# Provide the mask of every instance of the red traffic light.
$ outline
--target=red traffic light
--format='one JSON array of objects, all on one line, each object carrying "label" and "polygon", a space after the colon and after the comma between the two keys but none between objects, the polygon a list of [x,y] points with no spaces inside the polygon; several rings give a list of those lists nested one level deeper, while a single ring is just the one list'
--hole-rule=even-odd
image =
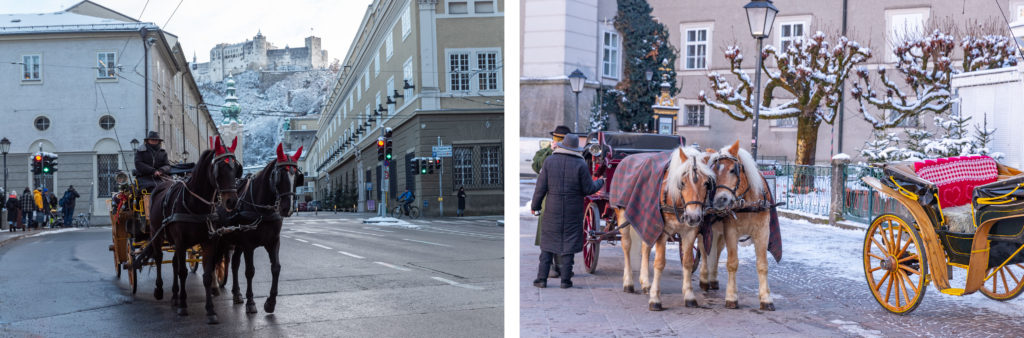
[{"label": "red traffic light", "polygon": [[40,155],[36,155],[34,158],[35,161],[40,161],[42,160],[42,156]]},{"label": "red traffic light", "polygon": [[377,144],[379,147],[383,147],[384,146],[384,142],[383,140],[379,140],[378,139]]}]

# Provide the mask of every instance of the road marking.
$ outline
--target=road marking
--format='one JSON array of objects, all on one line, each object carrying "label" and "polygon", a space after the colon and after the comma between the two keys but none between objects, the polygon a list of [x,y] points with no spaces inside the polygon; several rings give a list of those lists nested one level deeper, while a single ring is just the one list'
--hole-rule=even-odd
[{"label": "road marking", "polygon": [[316,246],[324,249],[333,250],[332,248],[319,244],[315,244],[315,243],[311,245]]},{"label": "road marking", "polygon": [[385,236],[386,235],[379,234],[362,232],[349,230],[339,229],[334,229],[332,230],[343,232],[358,234],[365,235],[381,237]]},{"label": "road marking", "polygon": [[338,251],[338,253],[352,257],[359,259],[364,259],[365,257],[342,251]]},{"label": "road marking", "polygon": [[383,266],[402,271],[411,271],[411,269],[406,268],[382,262],[377,261],[375,263]]},{"label": "road marking", "polygon": [[291,239],[292,237],[285,235],[282,235],[280,236],[288,239]]},{"label": "road marking", "polygon": [[302,239],[296,238],[295,240],[305,243],[308,243],[308,241]]},{"label": "road marking", "polygon": [[402,239],[406,241],[414,242],[431,245],[441,246],[448,247],[452,247],[449,245],[443,244],[425,241],[416,240],[410,239]]},{"label": "road marking", "polygon": [[482,290],[485,288],[481,287],[472,285],[464,284],[453,281],[440,277],[433,277],[431,278],[445,283],[446,283],[450,285],[469,289],[478,290]]}]

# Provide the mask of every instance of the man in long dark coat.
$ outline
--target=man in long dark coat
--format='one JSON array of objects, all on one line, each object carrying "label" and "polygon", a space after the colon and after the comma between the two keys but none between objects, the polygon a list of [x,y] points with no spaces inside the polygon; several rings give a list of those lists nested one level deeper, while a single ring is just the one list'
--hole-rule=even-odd
[{"label": "man in long dark coat", "polygon": [[135,152],[135,165],[138,175],[138,180],[141,187],[151,193],[159,181],[163,179],[170,169],[170,164],[166,152],[161,147],[163,141],[156,131],[150,131],[144,141],[144,144]]},{"label": "man in long dark coat", "polygon": [[[552,154],[557,143],[562,141],[567,134],[571,133],[571,131],[567,126],[559,125],[550,133],[552,140],[549,146],[543,147],[536,152],[531,165],[532,168],[538,175],[542,169],[544,161]],[[557,269],[557,260],[551,266],[551,273],[549,274],[549,278],[559,278],[560,275]],[[540,246],[541,238],[541,227],[538,223],[535,239],[535,246]],[[542,216],[544,209],[544,205],[542,200],[540,212]]]},{"label": "man in long dark coat", "polygon": [[531,205],[534,214],[538,214],[543,200],[547,197],[541,222],[542,230],[540,264],[534,286],[544,288],[553,256],[558,255],[557,261],[561,279],[561,289],[573,286],[571,282],[574,254],[582,251],[584,242],[583,229],[584,197],[598,191],[604,185],[604,179],[592,180],[589,170],[582,156],[582,148],[576,135],[568,134],[557,146],[552,155],[545,160],[538,178]]}]

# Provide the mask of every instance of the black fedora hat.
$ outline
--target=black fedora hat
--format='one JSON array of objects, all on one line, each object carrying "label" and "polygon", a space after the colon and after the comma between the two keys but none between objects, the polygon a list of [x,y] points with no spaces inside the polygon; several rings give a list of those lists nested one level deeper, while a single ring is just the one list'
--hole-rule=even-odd
[{"label": "black fedora hat", "polygon": [[561,125],[560,125],[555,128],[555,130],[550,133],[553,136],[563,137],[568,134],[571,133],[571,128],[570,130],[567,126]]},{"label": "black fedora hat", "polygon": [[160,138],[159,133],[155,131],[149,131],[147,137],[143,140],[157,140],[162,142],[163,140],[164,139]]}]

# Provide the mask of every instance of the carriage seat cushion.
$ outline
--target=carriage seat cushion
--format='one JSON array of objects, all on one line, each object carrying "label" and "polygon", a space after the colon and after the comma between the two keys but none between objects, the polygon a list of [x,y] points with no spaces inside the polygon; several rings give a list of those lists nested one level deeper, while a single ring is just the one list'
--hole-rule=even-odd
[{"label": "carriage seat cushion", "polygon": [[961,205],[961,206],[942,208],[942,213],[949,231],[959,233],[974,233],[975,229],[970,205]]},{"label": "carriage seat cushion", "polygon": [[989,156],[962,156],[956,157],[942,158],[922,161],[914,163],[914,169],[918,176],[936,185],[940,204],[944,208],[959,206],[971,203],[974,187],[996,181],[998,177],[996,162]]}]

